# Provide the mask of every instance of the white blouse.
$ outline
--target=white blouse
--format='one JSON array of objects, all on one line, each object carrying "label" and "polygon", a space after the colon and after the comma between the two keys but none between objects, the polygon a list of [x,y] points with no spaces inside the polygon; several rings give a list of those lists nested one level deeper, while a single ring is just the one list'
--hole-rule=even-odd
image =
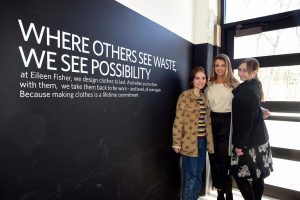
[{"label": "white blouse", "polygon": [[232,92],[233,88],[229,87],[226,87],[223,83],[221,84],[211,83],[213,84],[209,84],[205,90],[205,94],[207,99],[208,99],[209,105],[212,111],[215,112],[220,113],[231,112],[232,106],[232,102],[233,96]]}]

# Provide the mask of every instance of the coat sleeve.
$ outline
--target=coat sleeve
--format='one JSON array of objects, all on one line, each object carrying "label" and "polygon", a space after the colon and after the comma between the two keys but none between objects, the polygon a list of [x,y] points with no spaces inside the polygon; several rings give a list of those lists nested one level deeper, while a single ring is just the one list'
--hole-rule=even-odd
[{"label": "coat sleeve", "polygon": [[186,103],[186,99],[184,93],[182,93],[179,97],[177,102],[176,109],[176,113],[174,122],[173,127],[173,139],[172,146],[176,146],[180,147],[182,146],[181,144],[183,136],[183,134],[184,114],[187,102]]},{"label": "coat sleeve", "polygon": [[251,136],[252,131],[253,127],[254,119],[255,108],[258,103],[259,99],[257,97],[253,92],[253,91],[247,89],[242,92],[235,98],[234,98],[232,106],[233,122],[233,135],[232,142],[235,147],[242,148],[246,146],[247,146],[249,139]]},{"label": "coat sleeve", "polygon": [[204,100],[206,107],[207,112],[206,113],[206,125],[207,141],[207,149],[209,154],[213,154],[214,152],[214,143],[212,130],[211,119],[209,104],[206,96],[202,96]]}]

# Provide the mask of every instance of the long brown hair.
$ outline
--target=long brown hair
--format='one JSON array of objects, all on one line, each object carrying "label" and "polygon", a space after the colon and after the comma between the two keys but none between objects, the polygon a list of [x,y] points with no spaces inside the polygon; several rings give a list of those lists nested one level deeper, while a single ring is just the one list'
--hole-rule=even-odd
[{"label": "long brown hair", "polygon": [[[206,72],[205,74],[205,69],[203,67],[199,66],[198,67],[194,67],[191,72],[190,74],[189,81],[189,87],[190,89],[194,87],[193,81],[195,77],[196,73],[200,72],[204,73],[207,78]],[[202,90],[201,88],[202,92],[206,86],[205,84],[205,86]]]},{"label": "long brown hair", "polygon": [[[247,70],[249,74],[254,71],[259,69],[260,66],[258,60],[254,58],[247,58],[243,60],[240,64],[241,64],[245,63],[247,67]],[[255,79],[257,80],[260,92],[260,100],[263,101],[264,99],[264,93],[262,88],[262,84],[257,75],[256,73]]]},{"label": "long brown hair", "polygon": [[211,82],[214,82],[217,78],[217,74],[215,72],[215,64],[216,60],[223,60],[225,63],[225,67],[226,69],[224,79],[224,85],[228,87],[235,88],[238,84],[239,83],[237,79],[235,78],[233,74],[231,62],[229,58],[226,54],[219,54],[215,56],[213,60],[212,73],[210,79]]}]

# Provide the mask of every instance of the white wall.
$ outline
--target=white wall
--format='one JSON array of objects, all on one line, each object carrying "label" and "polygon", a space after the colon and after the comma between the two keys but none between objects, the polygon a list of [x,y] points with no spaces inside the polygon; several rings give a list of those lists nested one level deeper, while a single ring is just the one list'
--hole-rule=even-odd
[{"label": "white wall", "polygon": [[194,0],[194,28],[193,33],[194,37],[192,42],[195,44],[209,43],[210,44],[220,46],[220,30],[219,26],[220,22],[219,17],[218,2],[221,2],[217,0]]},{"label": "white wall", "polygon": [[217,26],[218,20],[217,21],[218,11],[218,0],[138,0],[115,0],[118,2],[135,11],[140,14],[157,23],[178,35],[192,43],[195,44],[209,43],[213,45],[219,45],[219,34],[216,34],[218,30]]}]

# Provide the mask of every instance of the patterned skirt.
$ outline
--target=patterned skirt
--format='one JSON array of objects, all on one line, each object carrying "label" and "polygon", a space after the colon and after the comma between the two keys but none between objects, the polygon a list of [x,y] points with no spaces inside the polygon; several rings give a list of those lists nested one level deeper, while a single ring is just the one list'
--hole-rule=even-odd
[{"label": "patterned skirt", "polygon": [[269,142],[266,143],[262,145],[249,148],[242,148],[243,154],[242,156],[237,156],[233,147],[233,150],[231,158],[231,162],[230,173],[233,177],[238,178],[242,178],[250,180],[264,178],[268,177],[273,169],[272,155],[270,145]]}]

